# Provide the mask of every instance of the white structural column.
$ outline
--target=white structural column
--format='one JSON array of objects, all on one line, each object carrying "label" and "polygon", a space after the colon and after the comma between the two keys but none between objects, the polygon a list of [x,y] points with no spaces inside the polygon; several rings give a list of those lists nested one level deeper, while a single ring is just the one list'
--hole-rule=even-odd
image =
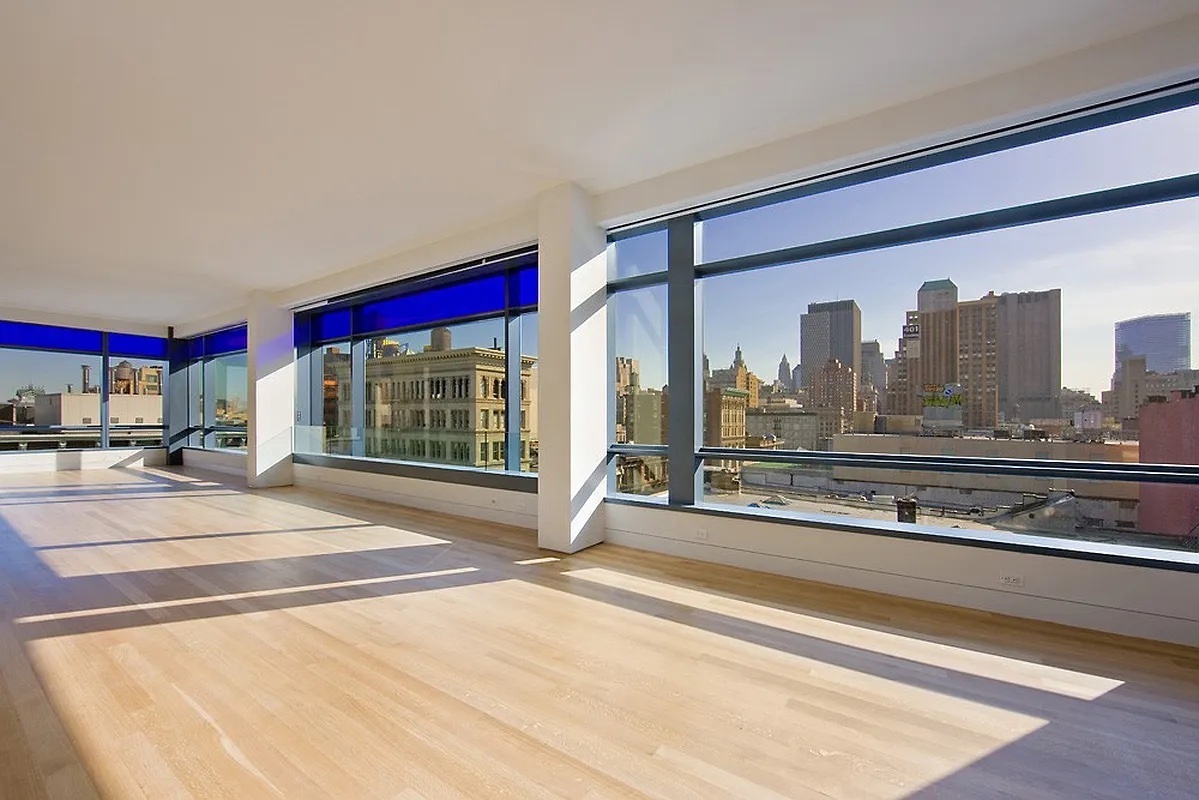
[{"label": "white structural column", "polygon": [[576,185],[566,184],[544,192],[539,201],[539,366],[538,399],[539,451],[538,538],[540,547],[570,553],[601,542],[604,534],[603,513],[607,479],[607,391],[606,240],[593,215],[591,197]]},{"label": "white structural column", "polygon": [[256,488],[291,485],[293,481],[292,463],[296,384],[293,316],[290,308],[280,308],[268,293],[256,292],[249,297],[247,321],[248,344],[247,349],[249,423],[247,447],[247,479],[249,487]]}]

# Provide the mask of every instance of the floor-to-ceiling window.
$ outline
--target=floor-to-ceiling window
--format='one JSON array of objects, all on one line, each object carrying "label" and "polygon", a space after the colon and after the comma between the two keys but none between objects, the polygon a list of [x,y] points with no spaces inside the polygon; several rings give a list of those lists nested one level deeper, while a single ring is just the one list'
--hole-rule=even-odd
[{"label": "floor-to-ceiling window", "polygon": [[240,450],[246,447],[249,415],[246,343],[246,326],[242,325],[188,339],[187,400],[189,422],[188,441],[191,446],[207,448]]},{"label": "floor-to-ceiling window", "polygon": [[824,179],[614,234],[610,248],[610,316],[613,328],[612,462],[618,495],[654,495],[673,504],[835,524],[907,523],[920,530],[1018,543],[1026,534],[1055,541],[1168,550],[1199,549],[1199,372],[1192,361],[1192,314],[1199,312],[1199,113],[1195,97],[1176,93]]},{"label": "floor-to-ceiling window", "polygon": [[538,450],[536,421],[537,367],[537,285],[536,252],[525,251],[374,289],[297,315],[296,328],[300,367],[296,453],[388,462],[425,464],[489,471],[536,471]]},{"label": "floor-to-ceiling window", "polygon": [[166,339],[158,337],[0,321],[0,449],[16,451],[161,446],[163,442]]}]

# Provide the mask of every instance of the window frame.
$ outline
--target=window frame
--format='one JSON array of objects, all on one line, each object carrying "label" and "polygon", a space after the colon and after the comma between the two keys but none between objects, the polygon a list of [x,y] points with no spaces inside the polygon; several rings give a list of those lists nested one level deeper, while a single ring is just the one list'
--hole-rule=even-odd
[{"label": "window frame", "polygon": [[[208,332],[195,337],[179,340],[182,351],[186,354],[179,374],[184,376],[186,387],[184,409],[187,423],[179,428],[186,447],[216,451],[245,452],[246,447],[224,447],[217,445],[218,437],[225,435],[240,435],[248,440],[248,427],[211,424],[211,403],[203,401],[216,396],[208,365],[219,358],[235,355],[248,355],[248,326],[244,323]],[[191,417],[193,391],[198,388],[202,399],[197,420]],[[247,364],[247,403],[250,378]]]},{"label": "window frame", "polygon": [[[100,407],[97,418],[100,422],[78,426],[34,426],[0,425],[0,431],[55,434],[76,431],[99,431],[99,444],[95,447],[71,447],[69,440],[63,439],[56,451],[109,450],[135,450],[151,448],[165,448],[168,428],[169,338],[150,335],[53,325],[12,320],[0,320],[0,350],[53,353],[100,358]],[[113,445],[112,429],[122,426],[111,417],[110,410],[112,360],[128,358],[163,362],[164,366],[160,395],[163,400],[163,423],[137,426],[147,432],[158,431],[158,443],[153,445]],[[55,340],[74,340],[78,346],[70,347],[54,345]],[[14,452],[32,452],[19,449]]]},{"label": "window frame", "polygon": [[[509,476],[512,480],[498,482],[506,488],[524,488],[527,481],[536,481],[536,472],[522,472],[520,414],[523,397],[514,403],[504,402],[504,425],[493,425],[492,408],[478,409],[474,401],[501,399],[487,388],[484,392],[477,376],[437,376],[437,385],[424,380],[409,388],[405,380],[397,386],[396,399],[439,398],[469,402],[471,407],[453,418],[446,409],[430,410],[420,427],[437,433],[442,447],[416,440],[392,448],[401,452],[367,454],[365,447],[367,345],[373,339],[491,320],[499,321],[504,333],[504,382],[519,381],[522,362],[521,318],[537,311],[536,282],[537,248],[529,247],[449,267],[338,298],[295,312],[297,360],[297,444],[302,429],[319,425],[320,417],[311,401],[318,359],[314,357],[326,343],[350,342],[352,364],[350,386],[353,422],[351,426],[352,452],[347,455],[316,453],[310,442],[308,453],[296,448],[296,462],[456,482],[498,485],[485,475]],[[436,316],[415,323],[388,327],[360,327],[373,318],[357,310],[398,298],[419,302],[422,292],[440,292],[456,285],[495,279],[503,280],[503,306],[483,312]],[[489,457],[476,462],[474,439],[458,449],[455,437],[475,430],[474,423],[487,414],[487,431],[502,432],[502,458],[497,462]],[[324,319],[337,318],[338,327],[324,325]],[[453,478],[440,477],[445,470],[455,473]],[[459,473],[480,478],[472,481]]]},{"label": "window frame", "polygon": [[[739,516],[782,524],[890,535],[1199,571],[1199,554],[1137,545],[1114,545],[1035,534],[995,537],[960,530],[864,519],[833,520],[817,513],[791,512],[784,516],[754,509],[724,508],[703,501],[703,464],[709,460],[857,466],[916,471],[923,470],[1166,484],[1199,485],[1199,466],[893,454],[776,451],[771,449],[706,447],[702,442],[702,362],[700,282],[703,278],[807,262],[827,258],[1191,198],[1199,197],[1199,172],[1101,190],[706,262],[700,256],[700,226],[710,219],[1081,132],[1199,104],[1199,79],[1104,103],[815,176],[778,187],[612,229],[608,234],[608,259],[615,258],[615,242],[666,229],[667,254],[665,270],[609,279],[607,297],[665,284],[667,296],[668,445],[617,445],[615,403],[615,314],[608,314],[608,502],[662,507],[694,513]],[[617,485],[617,462],[627,458],[666,458],[670,478],[665,498],[619,493]],[[612,263],[608,275],[619,274]]]}]

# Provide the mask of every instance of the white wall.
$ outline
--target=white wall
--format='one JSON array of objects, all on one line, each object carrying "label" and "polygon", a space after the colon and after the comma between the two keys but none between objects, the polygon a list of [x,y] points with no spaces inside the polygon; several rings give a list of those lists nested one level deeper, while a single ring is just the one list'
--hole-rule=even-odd
[{"label": "white wall", "polygon": [[[1199,646],[1199,578],[1197,574],[883,536],[609,503],[606,512],[607,542],[637,548],[853,588],[1111,632]],[[1000,575],[1022,576],[1024,588],[1001,588]]]},{"label": "white wall", "polygon": [[226,450],[215,450],[185,449],[182,454],[185,467],[233,475],[244,479],[247,474],[247,456],[245,452]]},{"label": "white wall", "polygon": [[32,473],[53,472],[86,469],[105,469],[121,467],[161,466],[166,464],[166,450],[162,448],[103,450],[98,449],[9,452],[0,452],[0,473]]},{"label": "white wall", "polygon": [[346,494],[369,499],[491,522],[533,529],[537,528],[537,494],[345,470],[295,463],[293,470],[295,486]]}]

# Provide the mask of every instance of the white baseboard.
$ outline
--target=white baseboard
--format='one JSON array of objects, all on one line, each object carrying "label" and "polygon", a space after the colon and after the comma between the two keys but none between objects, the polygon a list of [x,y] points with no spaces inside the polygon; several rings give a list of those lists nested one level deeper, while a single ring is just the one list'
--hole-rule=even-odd
[{"label": "white baseboard", "polygon": [[182,452],[185,467],[230,475],[245,478],[247,473],[247,456],[244,452],[224,450],[211,450],[187,449]]},{"label": "white baseboard", "polygon": [[294,479],[297,486],[345,494],[383,502],[531,529],[537,529],[537,495],[530,493],[457,484],[301,464],[294,464]]},{"label": "white baseboard", "polygon": [[57,472],[87,469],[105,469],[142,466],[161,466],[166,464],[166,450],[162,448],[133,448],[110,450],[93,449],[81,450],[8,451],[0,453],[0,474]]}]

